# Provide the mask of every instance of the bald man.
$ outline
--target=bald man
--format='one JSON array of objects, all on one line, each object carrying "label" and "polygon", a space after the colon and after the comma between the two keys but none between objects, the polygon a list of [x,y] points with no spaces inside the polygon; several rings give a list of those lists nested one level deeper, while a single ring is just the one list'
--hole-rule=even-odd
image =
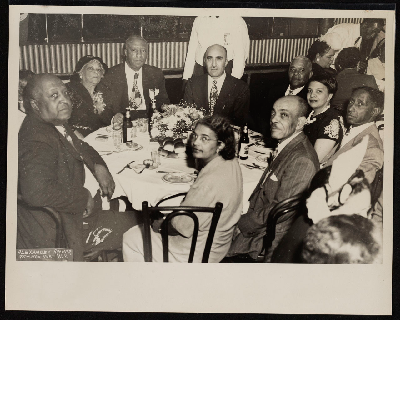
[{"label": "bald man", "polygon": [[165,86],[165,79],[162,70],[156,67],[145,64],[148,53],[148,44],[146,40],[139,36],[133,35],[128,37],[125,42],[123,51],[125,58],[125,62],[108,69],[104,77],[97,86],[96,89],[103,93],[103,98],[106,105],[105,109],[99,116],[106,125],[110,124],[113,117],[122,123],[122,113],[124,113],[126,108],[135,103],[135,110],[133,117],[147,118],[151,108],[151,100],[149,94],[149,89],[158,89],[159,92],[156,97],[156,106],[159,111],[162,105],[170,103]]},{"label": "bald man", "polygon": [[188,82],[185,89],[184,97],[184,101],[189,104],[193,104],[200,108],[204,108],[209,115],[217,114],[223,116],[229,119],[232,124],[239,126],[243,126],[247,123],[250,101],[250,91],[248,85],[239,79],[225,73],[225,68],[228,62],[226,49],[222,45],[215,44],[207,48],[204,57],[204,65],[206,66],[207,74],[193,77]]},{"label": "bald man", "polygon": [[[319,163],[317,155],[313,147],[303,132],[308,107],[305,100],[297,96],[286,96],[279,99],[274,103],[270,119],[272,137],[278,141],[277,151],[249,199],[250,203],[248,211],[240,218],[228,256],[232,256],[240,254],[246,254],[252,259],[257,259],[263,248],[263,239],[266,233],[268,216],[273,207],[284,200],[304,192],[308,187],[314,175],[319,169]],[[293,220],[289,219],[277,225],[275,239],[271,247],[268,251],[265,260],[269,261],[274,249],[290,227]]]},{"label": "bald man", "polygon": [[112,211],[101,211],[100,191],[93,197],[84,186],[85,177],[84,164],[88,167],[98,181],[103,195],[111,198],[115,187],[114,181],[106,165],[100,155],[91,147],[77,138],[68,124],[72,109],[72,104],[66,87],[60,79],[51,74],[39,74],[31,78],[24,91],[24,104],[27,115],[19,131],[18,144],[18,196],[19,200],[17,218],[17,249],[54,248],[56,234],[54,221],[47,213],[40,210],[32,210],[31,207],[51,207],[60,213],[69,248],[73,249],[73,261],[84,261],[83,252],[94,252],[98,250],[111,250],[121,247],[123,233],[138,222],[136,213],[120,213]]}]

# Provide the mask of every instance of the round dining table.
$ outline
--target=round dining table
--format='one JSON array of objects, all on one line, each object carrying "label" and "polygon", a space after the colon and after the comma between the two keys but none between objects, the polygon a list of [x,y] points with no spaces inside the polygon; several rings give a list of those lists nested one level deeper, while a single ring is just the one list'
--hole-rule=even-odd
[{"label": "round dining table", "polygon": [[[151,150],[157,150],[159,146],[158,142],[151,142],[149,134],[145,132],[138,133],[133,139],[133,146],[129,147],[125,144],[115,146],[112,127],[103,127],[89,135],[83,140],[97,150],[106,163],[115,182],[115,190],[112,198],[117,198],[121,196],[126,196],[135,210],[142,210],[142,201],[147,201],[150,206],[155,206],[158,201],[164,198],[175,194],[188,192],[193,181],[186,183],[171,183],[166,179],[166,174],[173,173],[182,173],[187,174],[195,179],[196,173],[193,160],[188,160],[185,153],[179,154],[179,158],[160,157],[160,164],[155,168],[139,168],[145,160],[151,160]],[[239,160],[243,177],[243,212],[247,211],[249,203],[248,199],[259,181],[264,170],[267,166],[266,159],[271,150],[262,146],[261,135],[249,130],[250,143],[248,160]],[[90,171],[86,169],[85,187],[94,195],[100,187]],[[108,209],[107,199],[103,200],[103,209]],[[133,168],[126,167],[129,163]],[[183,198],[178,198],[178,204]]]}]

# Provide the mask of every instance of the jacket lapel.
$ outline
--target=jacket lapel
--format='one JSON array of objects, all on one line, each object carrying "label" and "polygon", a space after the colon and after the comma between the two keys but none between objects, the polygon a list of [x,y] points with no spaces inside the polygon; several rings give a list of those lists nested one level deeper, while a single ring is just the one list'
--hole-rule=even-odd
[{"label": "jacket lapel", "polygon": [[150,88],[154,89],[155,87],[153,83],[153,87],[151,87],[153,79],[149,70],[146,64],[144,64],[142,68],[142,83],[144,99],[145,99],[146,109],[149,110],[150,108],[150,103],[149,90]]},{"label": "jacket lapel", "polygon": [[215,107],[216,110],[220,111],[224,110],[224,109],[227,104],[227,99],[230,93],[234,92],[234,89],[229,75],[226,75],[225,79],[218,97],[217,100]]}]

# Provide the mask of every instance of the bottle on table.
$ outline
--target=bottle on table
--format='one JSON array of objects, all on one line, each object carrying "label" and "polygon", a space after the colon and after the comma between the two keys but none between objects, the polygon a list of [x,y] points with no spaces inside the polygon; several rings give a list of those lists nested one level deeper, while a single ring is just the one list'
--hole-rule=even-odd
[{"label": "bottle on table", "polygon": [[128,136],[128,115],[130,120],[130,113],[128,109],[126,109],[126,111],[123,116],[122,134],[122,142],[125,143],[127,142]]},{"label": "bottle on table", "polygon": [[247,125],[245,125],[242,129],[242,130],[239,143],[239,159],[244,160],[248,159],[248,149],[247,145],[249,144],[249,138]]}]

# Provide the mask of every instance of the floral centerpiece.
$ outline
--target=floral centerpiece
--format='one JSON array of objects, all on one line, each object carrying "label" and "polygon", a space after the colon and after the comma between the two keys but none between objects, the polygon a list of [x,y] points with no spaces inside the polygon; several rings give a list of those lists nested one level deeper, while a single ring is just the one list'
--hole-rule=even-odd
[{"label": "floral centerpiece", "polygon": [[182,102],[177,105],[171,104],[162,106],[162,112],[154,112],[151,123],[151,141],[163,142],[167,137],[173,140],[178,139],[186,140],[189,134],[192,130],[193,124],[198,120],[204,116],[205,112],[204,110],[200,110],[193,106],[189,106]]}]

